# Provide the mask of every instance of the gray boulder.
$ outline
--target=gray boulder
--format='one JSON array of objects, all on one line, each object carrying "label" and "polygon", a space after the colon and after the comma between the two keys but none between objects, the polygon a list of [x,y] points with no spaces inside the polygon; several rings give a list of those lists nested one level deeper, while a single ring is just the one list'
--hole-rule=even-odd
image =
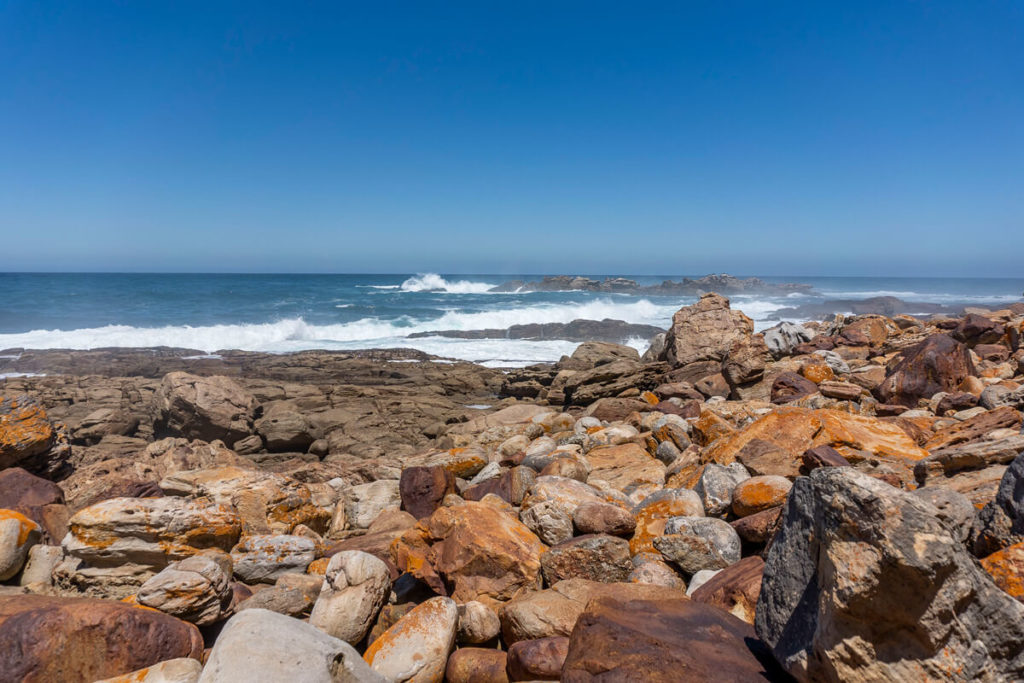
[{"label": "gray boulder", "polygon": [[813,337],[813,333],[801,325],[789,322],[782,322],[777,325],[764,331],[763,335],[765,344],[774,358],[778,359],[785,356],[792,355],[793,351],[797,345],[810,341]]},{"label": "gray boulder", "polygon": [[755,620],[756,631],[786,670],[800,681],[965,680],[1020,680],[1024,674],[1024,606],[996,587],[927,503],[852,468],[820,468],[796,481],[784,510],[781,528],[769,550]]},{"label": "gray boulder", "polygon": [[741,541],[737,533],[730,524],[721,519],[706,517],[673,517],[665,524],[665,535],[653,539],[654,546],[667,560],[677,565],[684,573],[692,575],[701,570],[713,570],[722,569],[741,560]]},{"label": "gray boulder", "polygon": [[385,683],[385,679],[371,669],[352,646],[296,619],[263,609],[247,609],[230,618],[218,637],[198,683],[279,683],[283,681],[301,681],[305,683]]}]

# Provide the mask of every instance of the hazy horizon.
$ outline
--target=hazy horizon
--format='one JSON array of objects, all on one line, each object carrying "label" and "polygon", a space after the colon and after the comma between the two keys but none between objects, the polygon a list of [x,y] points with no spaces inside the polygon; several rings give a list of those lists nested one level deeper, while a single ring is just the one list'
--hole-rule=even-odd
[{"label": "hazy horizon", "polygon": [[999,2],[723,4],[626,8],[614,3],[398,4],[381,7],[247,3],[74,3],[50,6],[16,0],[0,8],[0,125],[6,134],[0,171],[0,272],[485,273],[753,273],[765,276],[1014,276],[1024,250],[1024,4]]}]

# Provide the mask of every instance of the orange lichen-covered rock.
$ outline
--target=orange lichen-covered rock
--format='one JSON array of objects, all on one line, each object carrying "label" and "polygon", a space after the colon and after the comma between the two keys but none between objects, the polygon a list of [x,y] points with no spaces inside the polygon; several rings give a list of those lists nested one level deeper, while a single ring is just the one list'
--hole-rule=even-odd
[{"label": "orange lichen-covered rock", "polygon": [[237,542],[241,529],[239,519],[233,509],[204,500],[195,501],[176,497],[158,498],[115,498],[106,500],[79,511],[69,520],[70,531],[63,544],[68,554],[96,567],[115,567],[125,564],[135,564],[159,571],[171,562],[186,558],[206,548],[219,548],[228,552]]},{"label": "orange lichen-covered rock", "polygon": [[693,426],[694,440],[700,445],[704,446],[708,445],[722,437],[735,435],[736,429],[726,420],[710,410],[702,410],[700,415]]},{"label": "orange lichen-covered rock", "polygon": [[20,571],[26,560],[29,548],[39,542],[41,537],[41,529],[36,523],[16,511],[4,509],[0,509],[0,581],[4,581],[13,577]]},{"label": "orange lichen-covered rock", "polygon": [[587,482],[603,481],[613,488],[627,494],[637,491],[652,491],[664,485],[666,468],[664,464],[650,455],[647,450],[635,443],[627,443],[619,445],[596,447],[587,454],[586,459],[592,467]]},{"label": "orange lichen-covered rock", "polygon": [[785,477],[773,475],[752,477],[740,482],[733,491],[732,506],[733,512],[739,517],[745,517],[783,504],[789,491],[792,487],[792,483]]},{"label": "orange lichen-covered rock", "polygon": [[419,683],[439,683],[443,681],[448,658],[454,645],[459,611],[454,601],[445,597],[435,597],[424,602],[413,609],[370,644],[363,657],[373,670],[392,681],[407,681]]},{"label": "orange lichen-covered rock", "polygon": [[438,451],[432,451],[422,455],[406,459],[403,463],[406,468],[414,466],[427,467],[442,466],[457,478],[471,478],[486,466],[489,462],[486,451],[478,446],[470,446]]},{"label": "orange lichen-covered rock", "polygon": [[756,439],[769,442],[793,454],[795,461],[809,448],[825,445],[833,447],[852,464],[856,465],[868,458],[882,462],[893,468],[904,482],[913,482],[912,470],[914,463],[927,456],[928,452],[920,447],[898,425],[875,418],[829,409],[810,409],[792,406],[779,408],[757,420],[729,439],[724,439],[710,446],[703,455],[705,460],[725,464],[735,461],[737,455],[747,444]]},{"label": "orange lichen-covered rock", "polygon": [[808,362],[801,367],[800,374],[807,379],[817,384],[826,381],[833,380],[835,376],[834,372],[830,366],[823,362]]},{"label": "orange lichen-covered rock", "polygon": [[451,585],[451,596],[460,603],[485,597],[505,601],[524,588],[537,588],[540,584],[540,556],[547,548],[532,531],[516,518],[486,503],[468,502],[463,505],[441,508],[396,539],[391,548],[394,560],[399,569],[410,573],[427,583],[434,591],[445,595]]},{"label": "orange lichen-covered rock", "polygon": [[0,469],[11,466],[26,458],[46,452],[55,442],[55,432],[44,408],[26,394],[11,398],[0,398]]},{"label": "orange lichen-covered rock", "polygon": [[697,492],[685,489],[665,489],[649,496],[633,509],[636,520],[636,527],[630,543],[630,551],[633,556],[643,553],[658,553],[653,544],[654,538],[663,535],[668,519],[678,516],[704,516],[704,509]]},{"label": "orange lichen-covered rock", "polygon": [[1024,543],[1018,543],[990,555],[980,561],[981,565],[1001,589],[1019,601],[1024,602]]}]

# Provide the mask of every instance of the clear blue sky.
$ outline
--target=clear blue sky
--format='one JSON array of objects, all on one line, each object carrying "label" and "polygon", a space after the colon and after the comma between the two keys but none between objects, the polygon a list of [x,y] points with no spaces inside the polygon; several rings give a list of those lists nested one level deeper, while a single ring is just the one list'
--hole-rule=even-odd
[{"label": "clear blue sky", "polygon": [[753,274],[1020,275],[1024,249],[1024,2],[694,2],[663,4],[585,2],[430,3],[26,2],[0,2],[0,270],[704,273],[721,271]]}]

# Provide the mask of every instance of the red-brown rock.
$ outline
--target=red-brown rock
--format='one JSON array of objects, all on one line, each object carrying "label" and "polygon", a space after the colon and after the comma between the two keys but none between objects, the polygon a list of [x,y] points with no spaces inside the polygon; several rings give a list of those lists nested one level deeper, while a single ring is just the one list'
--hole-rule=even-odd
[{"label": "red-brown rock", "polygon": [[895,403],[915,408],[920,398],[928,398],[941,391],[954,392],[967,377],[977,374],[966,346],[945,334],[935,334],[906,351],[902,359],[887,375],[885,379],[875,390],[876,398],[885,403]]},{"label": "red-brown rock", "polygon": [[760,594],[764,563],[760,556],[750,556],[737,563],[723,569],[716,574],[692,593],[691,599],[717,607],[726,611],[748,623],[753,624],[757,601]]},{"label": "red-brown rock", "polygon": [[592,681],[632,681],[659,682],[698,681],[763,682],[778,674],[770,655],[757,639],[751,626],[718,608],[692,600],[635,600],[621,601],[610,598],[597,598],[580,617],[572,633],[561,680],[567,683],[582,683]]},{"label": "red-brown rock", "polygon": [[170,659],[182,657],[201,658],[203,641],[197,627],[157,611],[112,601],[30,595],[0,597],[0,680],[30,683],[86,683],[127,673]]},{"label": "red-brown rock", "polygon": [[33,475],[18,466],[0,471],[0,509],[9,509],[17,511],[40,525],[49,541],[58,544],[66,532],[67,510],[64,504],[64,492],[57,484]]},{"label": "red-brown rock", "polygon": [[455,477],[449,470],[442,466],[436,465],[425,467],[408,467],[402,471],[399,486],[402,504],[402,508],[418,519],[428,517],[439,507],[441,502],[447,494],[455,492]]},{"label": "red-brown rock", "polygon": [[507,683],[509,679],[506,672],[507,662],[507,653],[497,649],[468,647],[458,649],[450,655],[445,672],[445,682],[450,683]]},{"label": "red-brown rock", "polygon": [[539,639],[519,641],[509,646],[507,665],[508,677],[510,681],[520,681],[559,680],[569,647],[569,637],[554,636]]},{"label": "red-brown rock", "polygon": [[784,372],[774,379],[771,389],[771,402],[776,404],[787,403],[815,393],[819,390],[815,383],[793,372]]}]

